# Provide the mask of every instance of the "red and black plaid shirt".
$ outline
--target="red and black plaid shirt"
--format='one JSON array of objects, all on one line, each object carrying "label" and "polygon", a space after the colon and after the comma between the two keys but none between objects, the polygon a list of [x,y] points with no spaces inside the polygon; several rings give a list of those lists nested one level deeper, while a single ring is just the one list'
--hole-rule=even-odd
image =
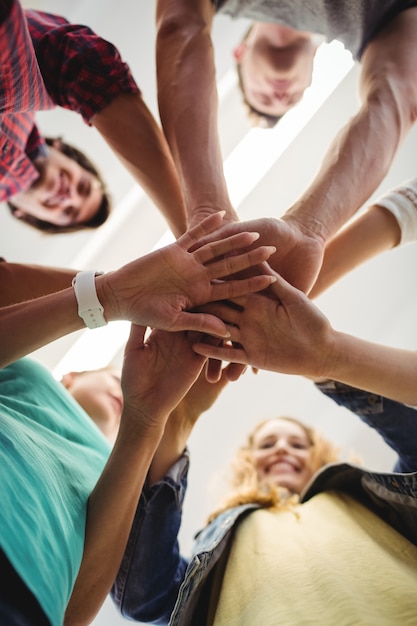
[{"label": "red and black plaid shirt", "polygon": [[97,36],[86,26],[69,24],[63,17],[35,11],[23,11],[18,1],[3,0],[0,4],[0,109],[0,201],[4,201],[16,193],[29,188],[39,175],[31,162],[46,152],[45,144],[36,127],[34,117],[36,111],[49,109],[57,105],[79,113],[88,124],[95,113],[102,109],[121,93],[140,93],[127,65],[122,60],[118,51],[113,45]]}]

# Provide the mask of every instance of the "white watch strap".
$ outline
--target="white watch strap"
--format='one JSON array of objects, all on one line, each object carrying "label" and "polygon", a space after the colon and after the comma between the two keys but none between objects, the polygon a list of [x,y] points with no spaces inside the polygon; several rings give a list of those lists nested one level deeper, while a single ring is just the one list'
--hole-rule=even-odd
[{"label": "white watch strap", "polygon": [[98,271],[83,271],[76,274],[72,282],[78,305],[78,315],[81,317],[88,328],[97,328],[107,324],[104,315],[104,309],[98,299],[95,284],[95,276],[104,274],[104,272]]}]

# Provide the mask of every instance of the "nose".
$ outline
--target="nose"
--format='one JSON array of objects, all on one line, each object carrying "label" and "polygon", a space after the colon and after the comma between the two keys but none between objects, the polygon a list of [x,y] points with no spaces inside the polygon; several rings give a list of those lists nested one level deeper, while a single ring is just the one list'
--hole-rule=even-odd
[{"label": "nose", "polygon": [[283,437],[281,437],[276,440],[275,445],[274,447],[276,452],[287,452],[289,448],[287,439]]},{"label": "nose", "polygon": [[273,99],[277,102],[284,103],[288,101],[289,97],[289,96],[286,90],[280,89],[274,89],[272,95]]}]

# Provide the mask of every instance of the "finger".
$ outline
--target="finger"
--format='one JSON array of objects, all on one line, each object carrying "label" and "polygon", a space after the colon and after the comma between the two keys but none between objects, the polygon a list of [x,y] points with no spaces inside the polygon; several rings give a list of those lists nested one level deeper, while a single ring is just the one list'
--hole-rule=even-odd
[{"label": "finger", "polygon": [[282,302],[289,296],[299,292],[299,290],[286,281],[282,276],[275,271],[271,270],[272,274],[276,279],[269,289],[270,294],[274,295],[276,297]]},{"label": "finger", "polygon": [[248,365],[248,361],[247,356],[243,348],[238,348],[227,346],[215,346],[203,343],[198,343],[193,345],[193,349],[196,353],[211,359],[216,359],[234,363],[238,363]]},{"label": "finger", "polygon": [[247,366],[243,364],[233,363],[231,363],[225,368],[227,377],[230,382],[235,381],[237,381],[245,372],[247,368]]},{"label": "finger", "polygon": [[[221,301],[219,302],[210,302],[202,307],[200,307],[199,311],[204,313],[208,313],[215,316],[220,318],[223,322],[229,326],[234,326],[238,328],[241,320],[243,309],[239,310],[232,306],[228,306],[228,302]],[[200,343],[200,338],[196,337],[194,343]]]},{"label": "finger", "polygon": [[224,323],[217,317],[213,315],[204,313],[200,313],[180,312],[172,325],[168,330],[172,332],[177,331],[193,331],[210,334],[216,337],[229,339],[230,332]]},{"label": "finger", "polygon": [[[240,320],[243,311],[242,307],[236,308],[232,302],[228,301],[218,301],[209,303],[198,308],[197,311],[212,314],[219,318],[227,324],[239,326]],[[199,342],[199,338],[195,337],[195,343]]]},{"label": "finger", "polygon": [[223,259],[212,263],[206,266],[208,274],[211,279],[217,278],[221,278],[229,276],[253,266],[261,264],[269,258],[277,249],[273,246],[260,246],[248,252],[227,257]]},{"label": "finger", "polygon": [[130,327],[129,337],[128,338],[125,346],[124,353],[125,357],[131,351],[143,346],[144,342],[145,335],[147,327],[137,325],[132,323]]},{"label": "finger", "polygon": [[220,235],[218,240],[205,245],[199,248],[193,253],[195,257],[199,262],[204,264],[216,258],[221,257],[232,252],[250,247],[261,236],[256,232],[243,232],[221,239]]},{"label": "finger", "polygon": [[212,243],[238,233],[245,232],[251,232],[242,223],[238,222],[228,222],[222,224],[219,229],[212,233],[204,236],[200,239],[188,249],[189,252],[193,252],[198,249],[210,243]]},{"label": "finger", "polygon": [[254,293],[266,289],[275,281],[275,277],[269,276],[257,276],[246,279],[233,280],[216,283],[212,285],[211,296],[211,300],[225,300],[243,295],[249,293]]},{"label": "finger", "polygon": [[223,218],[226,213],[225,211],[219,211],[207,217],[195,226],[187,230],[182,236],[178,238],[176,243],[180,245],[183,249],[188,250],[191,246],[195,246],[199,239],[214,232],[222,226],[223,222]]},{"label": "finger", "polygon": [[207,361],[205,374],[207,382],[213,383],[217,383],[221,379],[222,373],[222,361],[215,359],[210,359]]}]

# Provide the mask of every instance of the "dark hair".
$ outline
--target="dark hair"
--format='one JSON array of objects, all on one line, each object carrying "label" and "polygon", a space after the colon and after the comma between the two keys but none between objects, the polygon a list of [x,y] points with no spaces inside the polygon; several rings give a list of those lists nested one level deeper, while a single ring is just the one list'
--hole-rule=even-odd
[{"label": "dark hair", "polygon": [[[270,129],[273,128],[282,117],[282,115],[277,116],[264,113],[251,105],[247,100],[244,88],[240,63],[237,61],[235,65],[238,77],[238,85],[242,95],[244,104],[247,110],[247,114],[252,125]],[[242,45],[247,39],[252,29],[252,24],[240,42]]]},{"label": "dark hair", "polygon": [[[49,147],[57,143],[55,147],[61,151],[64,155],[77,162],[80,166],[93,175],[99,180],[103,193],[103,198],[97,211],[91,219],[87,222],[61,226],[53,224],[30,215],[25,214],[17,219],[37,229],[50,234],[56,234],[73,232],[88,229],[99,228],[107,219],[111,210],[111,200],[106,188],[105,182],[97,169],[86,155],[78,149],[59,138],[54,138],[45,137],[45,142]],[[18,208],[13,205],[12,199],[6,202],[13,216]]]}]

